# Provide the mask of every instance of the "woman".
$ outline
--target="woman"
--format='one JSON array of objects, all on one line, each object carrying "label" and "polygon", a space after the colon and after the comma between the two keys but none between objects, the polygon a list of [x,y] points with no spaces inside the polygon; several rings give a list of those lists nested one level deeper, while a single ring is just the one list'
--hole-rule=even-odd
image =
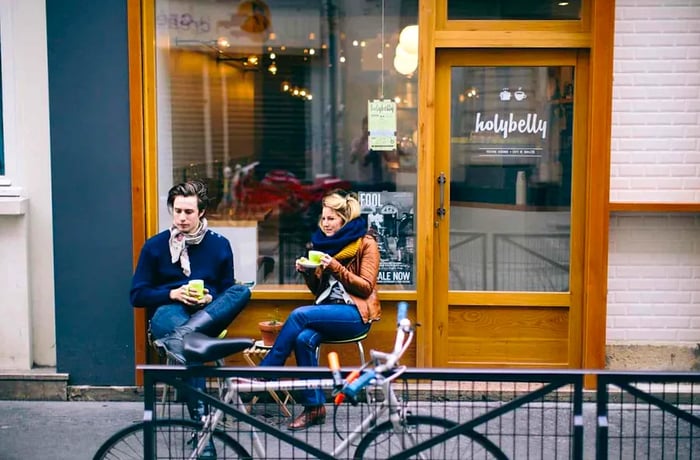
[{"label": "woman", "polygon": [[[313,249],[324,252],[318,267],[306,268],[297,261],[296,270],[302,273],[307,285],[316,298],[314,304],[297,308],[290,314],[270,351],[260,364],[264,366],[282,366],[293,350],[298,366],[317,366],[316,349],[324,339],[335,340],[349,339],[368,332],[371,322],[380,319],[381,311],[376,289],[380,257],[377,244],[373,235],[367,233],[367,222],[360,217],[360,204],[355,196],[334,192],[323,197],[319,228],[312,236]],[[300,430],[325,421],[324,396],[322,390],[305,390],[302,395],[304,411],[287,426],[291,430]]]}]

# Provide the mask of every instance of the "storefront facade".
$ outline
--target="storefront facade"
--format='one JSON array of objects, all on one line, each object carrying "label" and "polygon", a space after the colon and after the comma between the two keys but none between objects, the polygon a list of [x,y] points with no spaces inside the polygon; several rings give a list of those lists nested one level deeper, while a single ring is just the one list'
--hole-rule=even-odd
[{"label": "storefront facade", "polygon": [[[678,344],[689,351],[697,338],[698,214],[700,210],[693,142],[700,137],[687,122],[697,115],[697,83],[688,69],[700,62],[695,46],[697,6],[646,8],[637,2],[471,2],[468,10],[448,1],[309,2],[174,0],[88,2],[4,1],[2,31],[5,192],[0,218],[5,259],[14,261],[5,279],[14,294],[4,307],[13,319],[0,334],[7,342],[0,364],[2,371],[47,369],[75,385],[131,385],[138,380],[133,364],[149,361],[145,312],[127,305],[130,276],[144,239],[170,225],[162,194],[174,183],[186,179],[206,180],[216,199],[207,213],[212,226],[232,240],[238,280],[258,282],[250,305],[229,329],[237,335],[258,337],[257,323],[278,311],[283,316],[311,298],[290,269],[313,228],[318,196],[333,187],[359,191],[368,220],[381,230],[382,264],[380,293],[385,318],[374,325],[366,346],[380,349],[391,340],[396,302],[406,300],[421,327],[406,364],[437,367],[509,367],[604,368],[611,338],[621,344]],[[649,81],[643,49],[670,41],[687,53],[658,65],[673,82],[686,75],[681,117],[676,100],[634,83]],[[652,25],[648,18],[662,17],[683,25],[684,38]],[[357,354],[351,348],[340,350],[343,363],[353,364]],[[648,173],[658,165],[671,176],[668,181]],[[652,276],[659,252],[665,255],[659,274]],[[90,39],[99,33],[111,39],[100,43]],[[32,101],[32,118],[21,101]],[[46,26],[46,39],[33,32]],[[639,101],[651,97],[648,110]]]},{"label": "storefront facade", "polygon": [[[139,5],[143,54],[132,65],[143,63],[143,94],[132,96],[132,115],[142,116],[146,135],[132,144],[135,178],[143,177],[143,193],[134,196],[134,215],[144,214],[147,219],[133,230],[138,239],[170,225],[164,198],[173,182],[194,178],[207,182],[215,199],[208,211],[210,225],[233,241],[237,279],[257,282],[252,304],[231,328],[245,335],[256,335],[256,323],[276,308],[284,313],[311,298],[291,268],[317,223],[318,201],[324,192],[338,187],[358,192],[369,222],[379,230],[382,259],[380,282],[386,317],[392,318],[396,301],[407,300],[422,328],[411,364],[423,366],[490,366],[601,367],[604,359],[604,324],[588,320],[605,314],[605,297],[583,295],[587,283],[593,292],[604,292],[605,275],[590,259],[606,251],[604,239],[591,238],[591,223],[605,224],[607,197],[592,191],[604,189],[610,147],[592,140],[609,138],[610,117],[589,115],[611,112],[613,7],[608,2],[533,2],[505,5],[405,1],[309,3],[245,1],[234,7],[220,2],[163,0]],[[374,325],[369,346],[378,347],[391,337],[391,320]],[[146,318],[139,314],[135,328],[136,346],[142,342]]]}]

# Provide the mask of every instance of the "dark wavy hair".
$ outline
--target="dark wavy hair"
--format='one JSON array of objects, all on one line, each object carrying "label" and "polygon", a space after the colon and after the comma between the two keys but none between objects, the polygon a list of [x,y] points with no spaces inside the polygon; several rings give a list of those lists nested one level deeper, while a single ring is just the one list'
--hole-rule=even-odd
[{"label": "dark wavy hair", "polygon": [[175,198],[179,196],[186,197],[193,196],[197,197],[199,211],[205,211],[209,202],[209,198],[207,194],[207,188],[204,183],[197,181],[190,181],[181,183],[174,186],[168,191],[167,204],[169,210],[172,211]]}]

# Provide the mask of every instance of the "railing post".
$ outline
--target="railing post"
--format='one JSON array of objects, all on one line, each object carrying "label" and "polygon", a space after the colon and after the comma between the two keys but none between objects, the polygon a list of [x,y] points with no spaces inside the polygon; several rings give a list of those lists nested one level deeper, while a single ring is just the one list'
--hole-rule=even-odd
[{"label": "railing post", "polygon": [[604,374],[599,374],[597,379],[596,402],[596,421],[597,425],[596,432],[596,459],[601,460],[607,460],[608,456],[608,413],[607,409],[608,401],[608,380]]},{"label": "railing post", "polygon": [[574,460],[583,460],[583,442],[584,432],[583,409],[583,374],[578,374],[574,380],[574,391],[573,412],[574,416],[573,441],[573,454],[572,456]]},{"label": "railing post", "polygon": [[143,417],[144,425],[143,442],[144,450],[144,459],[150,459],[155,458],[154,445],[155,434],[153,417],[155,406],[155,384],[153,372],[146,369],[144,372],[144,413]]}]

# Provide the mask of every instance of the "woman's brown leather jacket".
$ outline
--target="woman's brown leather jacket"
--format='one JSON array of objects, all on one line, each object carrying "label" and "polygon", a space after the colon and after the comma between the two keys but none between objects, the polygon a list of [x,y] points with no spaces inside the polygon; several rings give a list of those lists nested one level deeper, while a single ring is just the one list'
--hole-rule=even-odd
[{"label": "woman's brown leather jacket", "polygon": [[357,307],[364,323],[379,320],[381,316],[381,308],[377,293],[377,280],[379,268],[380,256],[376,239],[370,234],[366,234],[362,239],[359,247],[355,255],[348,259],[340,261],[333,259],[326,269],[318,268],[313,272],[307,271],[304,277],[307,285],[316,298],[329,287],[329,278],[331,274],[341,283]]}]

